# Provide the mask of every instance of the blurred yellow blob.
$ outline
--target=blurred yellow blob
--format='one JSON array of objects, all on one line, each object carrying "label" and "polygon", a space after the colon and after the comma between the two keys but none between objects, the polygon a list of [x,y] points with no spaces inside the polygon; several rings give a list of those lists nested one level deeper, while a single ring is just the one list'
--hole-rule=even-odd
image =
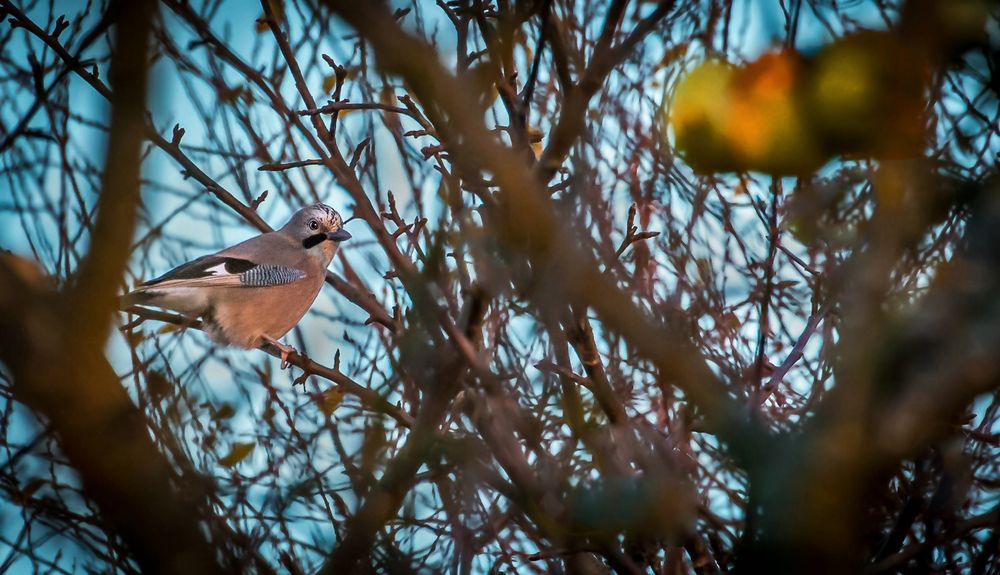
[{"label": "blurred yellow blob", "polygon": [[843,144],[865,140],[876,121],[879,107],[876,103],[876,92],[880,90],[878,68],[868,49],[860,43],[843,41],[832,44],[820,52],[816,59],[814,77],[809,92],[811,106],[817,126]]},{"label": "blurred yellow blob", "polygon": [[669,121],[675,135],[677,146],[690,166],[700,172],[732,171],[741,169],[738,160],[727,136],[727,127],[731,113],[731,97],[734,68],[727,63],[715,60],[708,60],[699,65],[682,79],[677,88],[669,112]]},{"label": "blurred yellow blob", "polygon": [[765,55],[737,71],[734,77],[731,113],[727,126],[727,137],[740,155],[748,169],[775,174],[797,174],[813,171],[821,165],[822,159],[812,134],[801,110],[797,94],[802,68],[798,55],[789,51]]},{"label": "blurred yellow blob", "polygon": [[[918,156],[923,151],[927,128],[926,102],[931,66],[927,51],[893,31],[863,31],[832,42],[811,58],[789,51],[768,53],[739,68],[719,61],[705,61],[679,81],[668,117],[680,152],[695,172],[757,171],[775,175],[802,175],[814,171],[832,156],[868,156],[880,159],[899,159]],[[972,22],[970,29],[977,22],[975,13],[955,20]]]},{"label": "blurred yellow blob", "polygon": [[802,115],[796,94],[801,68],[797,55],[789,53],[768,54],[745,67],[739,68],[716,61],[707,61],[688,74],[678,85],[670,113],[670,122],[675,134],[677,146],[690,166],[701,173],[752,170],[776,174],[801,174],[815,169],[823,162]]},{"label": "blurred yellow blob", "polygon": [[807,88],[807,99],[813,123],[823,135],[829,151],[833,153],[873,155],[884,158],[906,157],[919,153],[922,147],[924,120],[924,94],[927,65],[923,52],[906,45],[897,35],[885,32],[861,32],[828,45],[816,56],[812,78]]}]

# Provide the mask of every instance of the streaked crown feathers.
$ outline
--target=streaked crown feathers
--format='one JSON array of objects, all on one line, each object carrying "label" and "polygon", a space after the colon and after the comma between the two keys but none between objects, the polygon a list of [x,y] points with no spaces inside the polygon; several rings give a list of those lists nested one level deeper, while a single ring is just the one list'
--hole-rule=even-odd
[{"label": "streaked crown feathers", "polygon": [[300,211],[311,215],[320,217],[330,227],[335,229],[341,227],[343,223],[341,215],[334,208],[322,203],[317,203],[304,208]]}]

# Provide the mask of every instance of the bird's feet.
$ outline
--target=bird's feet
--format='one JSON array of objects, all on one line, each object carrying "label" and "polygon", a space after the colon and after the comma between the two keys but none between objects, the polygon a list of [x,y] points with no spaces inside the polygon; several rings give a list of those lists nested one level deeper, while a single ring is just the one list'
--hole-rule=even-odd
[{"label": "bird's feet", "polygon": [[298,353],[294,347],[281,343],[275,339],[262,334],[261,339],[278,350],[280,354],[281,364],[281,369],[286,369],[289,365],[288,358],[292,353]]}]

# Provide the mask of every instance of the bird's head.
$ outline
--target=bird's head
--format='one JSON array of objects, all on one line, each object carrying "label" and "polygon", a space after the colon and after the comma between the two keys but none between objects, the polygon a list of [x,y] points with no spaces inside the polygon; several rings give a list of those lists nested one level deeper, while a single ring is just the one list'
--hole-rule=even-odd
[{"label": "bird's head", "polygon": [[301,243],[302,247],[310,251],[314,250],[332,257],[333,253],[340,242],[351,238],[351,234],[343,229],[343,220],[340,214],[332,208],[322,203],[318,203],[298,210],[285,225],[281,230]]}]

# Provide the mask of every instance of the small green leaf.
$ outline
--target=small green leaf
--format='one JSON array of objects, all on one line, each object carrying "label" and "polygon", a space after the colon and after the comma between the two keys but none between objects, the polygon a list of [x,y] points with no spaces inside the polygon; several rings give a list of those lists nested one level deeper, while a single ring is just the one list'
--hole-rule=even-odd
[{"label": "small green leaf", "polygon": [[256,446],[256,442],[251,442],[247,443],[237,442],[233,446],[229,454],[219,460],[220,464],[227,467],[232,467],[239,463],[252,453]]}]

